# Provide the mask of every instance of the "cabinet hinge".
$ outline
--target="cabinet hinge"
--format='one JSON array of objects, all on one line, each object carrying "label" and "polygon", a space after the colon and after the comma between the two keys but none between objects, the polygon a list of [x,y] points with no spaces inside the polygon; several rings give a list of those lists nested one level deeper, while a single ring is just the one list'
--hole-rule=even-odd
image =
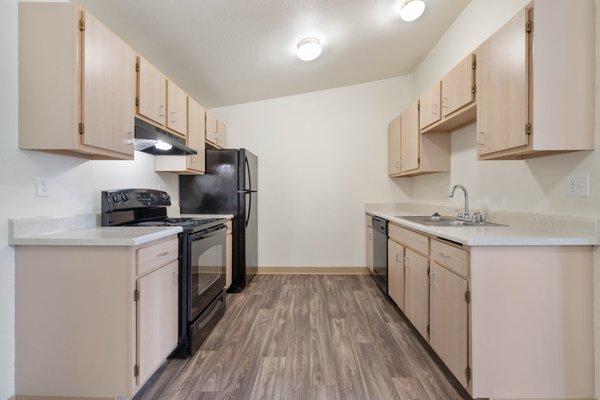
[{"label": "cabinet hinge", "polygon": [[85,29],[85,20],[82,18],[80,18],[79,21],[79,29],[80,31],[84,31]]},{"label": "cabinet hinge", "polygon": [[477,55],[473,54],[472,63],[472,69],[476,69],[477,65],[476,56]]},{"label": "cabinet hinge", "polygon": [[420,101],[417,105],[417,108],[419,112],[420,110]]},{"label": "cabinet hinge", "polygon": [[428,335],[430,335],[430,333],[431,329],[430,324],[428,324],[426,330]]},{"label": "cabinet hinge", "polygon": [[465,293],[465,301],[466,303],[470,303],[471,298],[471,294],[469,290],[468,289]]},{"label": "cabinet hinge", "polygon": [[135,289],[134,292],[134,301],[137,302],[140,300],[140,293],[138,289]]},{"label": "cabinet hinge", "polygon": [[139,366],[136,364],[134,367],[134,377],[138,377],[139,375]]},{"label": "cabinet hinge", "polygon": [[471,371],[470,367],[467,367],[465,371],[467,381],[471,381]]},{"label": "cabinet hinge", "polygon": [[531,135],[532,131],[532,125],[531,123],[527,123],[526,126],[525,130],[526,134],[527,135]]},{"label": "cabinet hinge", "polygon": [[534,21],[530,20],[528,22],[527,20],[526,27],[526,31],[527,33],[531,33],[533,28],[533,22]]},{"label": "cabinet hinge", "polygon": [[138,106],[140,105],[140,102],[139,97],[136,97],[135,101],[135,105]]},{"label": "cabinet hinge", "polygon": [[84,134],[85,130],[85,125],[83,123],[79,123],[78,129],[79,133],[80,134]]},{"label": "cabinet hinge", "polygon": [[474,95],[476,92],[476,84],[472,84],[472,89],[471,91]]},{"label": "cabinet hinge", "polygon": [[140,63],[138,62],[136,62],[135,66],[135,70],[138,71],[140,71]]}]

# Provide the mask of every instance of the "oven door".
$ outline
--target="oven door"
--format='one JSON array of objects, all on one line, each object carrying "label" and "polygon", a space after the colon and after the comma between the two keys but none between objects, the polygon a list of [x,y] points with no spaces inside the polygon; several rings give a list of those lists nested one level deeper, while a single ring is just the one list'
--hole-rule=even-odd
[{"label": "oven door", "polygon": [[226,229],[225,225],[219,225],[204,231],[194,234],[189,237],[189,273],[188,290],[189,296],[188,300],[190,305],[188,319],[189,322],[194,321],[211,303],[224,289],[225,285],[226,255]]}]

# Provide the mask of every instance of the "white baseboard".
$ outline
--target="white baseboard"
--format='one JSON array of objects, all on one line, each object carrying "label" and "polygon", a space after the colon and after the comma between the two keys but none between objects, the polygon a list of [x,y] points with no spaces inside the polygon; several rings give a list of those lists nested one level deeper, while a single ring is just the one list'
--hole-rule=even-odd
[{"label": "white baseboard", "polygon": [[259,267],[257,273],[260,274],[327,274],[350,275],[367,275],[371,272],[365,267]]}]

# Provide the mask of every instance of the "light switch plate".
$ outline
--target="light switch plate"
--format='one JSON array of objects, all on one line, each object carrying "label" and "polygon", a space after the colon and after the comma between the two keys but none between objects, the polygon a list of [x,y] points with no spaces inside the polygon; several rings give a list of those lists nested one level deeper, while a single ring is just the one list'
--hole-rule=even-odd
[{"label": "light switch plate", "polygon": [[589,174],[585,175],[577,176],[570,176],[568,179],[567,196],[572,197],[589,197]]},{"label": "light switch plate", "polygon": [[38,176],[36,179],[36,193],[37,197],[49,197],[50,193],[49,192],[49,182],[48,177],[42,176]]}]

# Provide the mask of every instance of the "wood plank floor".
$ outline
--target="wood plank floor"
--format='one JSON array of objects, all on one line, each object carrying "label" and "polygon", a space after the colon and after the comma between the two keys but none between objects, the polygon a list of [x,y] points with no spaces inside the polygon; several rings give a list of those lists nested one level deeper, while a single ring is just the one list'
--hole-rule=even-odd
[{"label": "wood plank floor", "polygon": [[196,354],[188,360],[170,360],[138,395],[135,400],[175,399],[246,400],[270,399],[293,400],[452,400],[465,398],[450,382],[392,304],[378,289],[369,275],[258,275],[243,293],[228,295],[228,311]]}]

